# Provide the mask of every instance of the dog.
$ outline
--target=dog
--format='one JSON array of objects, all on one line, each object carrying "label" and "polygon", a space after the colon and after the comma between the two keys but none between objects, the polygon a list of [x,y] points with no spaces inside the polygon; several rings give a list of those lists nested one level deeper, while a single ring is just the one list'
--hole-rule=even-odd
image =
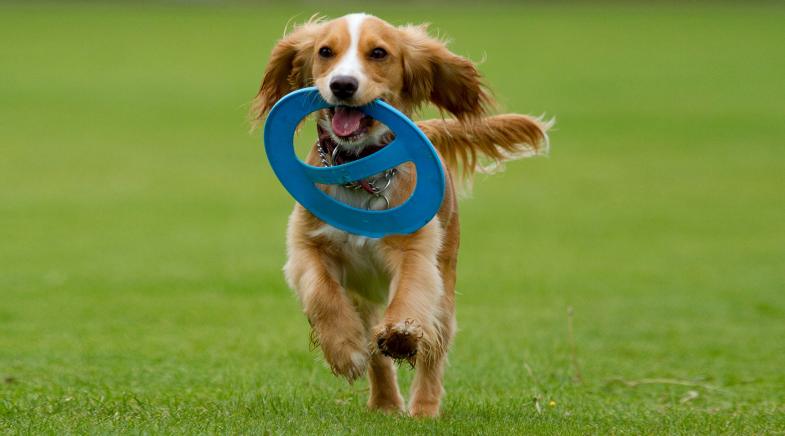
[{"label": "dog", "polygon": [[[460,234],[456,186],[469,184],[474,173],[496,167],[510,159],[546,153],[550,122],[520,114],[488,115],[494,103],[475,63],[450,51],[445,42],[428,34],[427,25],[394,26],[372,15],[352,14],[331,20],[313,18],[289,31],[273,48],[250,113],[257,123],[262,121],[274,104],[291,91],[313,85],[333,108],[316,112],[318,141],[305,160],[312,165],[333,165],[355,160],[382,149],[394,136],[387,128],[357,108],[380,98],[410,117],[428,103],[440,110],[444,117],[416,123],[437,149],[448,177],[444,198],[436,217],[413,234],[370,238],[344,232],[323,222],[297,203],[288,221],[285,279],[298,297],[312,330],[312,340],[319,346],[332,372],[352,382],[367,372],[370,386],[369,408],[392,413],[405,413],[407,409],[397,384],[395,362],[408,361],[415,370],[407,413],[415,417],[438,417],[444,391],[442,382],[448,348],[456,331],[455,308],[456,268]],[[413,192],[417,176],[410,162],[393,169],[346,185],[318,186],[331,196],[353,206],[376,210],[400,206]]]}]

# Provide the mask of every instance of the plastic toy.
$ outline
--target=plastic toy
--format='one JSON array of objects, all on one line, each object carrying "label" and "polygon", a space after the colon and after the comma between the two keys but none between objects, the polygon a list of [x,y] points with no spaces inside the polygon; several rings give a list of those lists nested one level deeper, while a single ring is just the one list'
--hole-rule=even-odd
[{"label": "plastic toy", "polygon": [[[297,202],[323,221],[337,228],[354,234],[377,238],[392,234],[411,234],[427,224],[436,214],[442,202],[445,188],[445,174],[440,160],[432,144],[419,128],[406,115],[379,99],[359,109],[387,126],[395,135],[395,139],[377,152],[358,160],[330,167],[319,167],[306,164],[296,156],[294,146],[294,133],[301,120],[312,112],[333,106],[322,99],[317,89],[312,87],[298,90],[287,95],[277,102],[268,115],[264,130],[265,151],[270,164],[281,183]],[[384,210],[372,210],[360,209],[340,202],[319,189],[315,184],[343,184],[363,179],[406,162],[414,163],[417,173],[417,184],[410,198],[397,207]]]}]

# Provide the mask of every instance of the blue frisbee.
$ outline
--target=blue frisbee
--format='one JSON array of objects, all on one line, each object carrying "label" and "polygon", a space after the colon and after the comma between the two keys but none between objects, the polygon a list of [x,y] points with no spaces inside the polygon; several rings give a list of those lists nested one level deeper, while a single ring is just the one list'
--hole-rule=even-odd
[{"label": "blue frisbee", "polygon": [[[302,162],[296,155],[294,147],[294,133],[301,120],[312,112],[333,106],[322,99],[317,89],[312,87],[295,91],[285,96],[274,105],[267,118],[264,130],[264,140],[266,155],[274,172],[287,191],[304,207],[323,221],[337,228],[354,234],[377,238],[392,234],[411,234],[429,222],[439,210],[445,192],[445,174],[440,160],[432,144],[420,129],[406,116],[385,102],[378,100],[360,108],[363,112],[386,125],[395,135],[395,139],[377,152],[358,160],[330,167],[316,167]],[[344,184],[363,179],[406,162],[412,162],[416,168],[416,187],[408,200],[396,207],[384,210],[368,210],[358,208],[339,202],[315,186],[315,184]]]}]

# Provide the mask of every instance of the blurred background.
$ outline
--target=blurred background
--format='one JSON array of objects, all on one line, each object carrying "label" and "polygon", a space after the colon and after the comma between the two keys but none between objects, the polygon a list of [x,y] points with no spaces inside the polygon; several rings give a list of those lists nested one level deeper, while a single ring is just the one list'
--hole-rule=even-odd
[{"label": "blurred background", "polygon": [[[0,5],[0,431],[297,432],[443,430],[471,432],[521,428],[581,432],[782,431],[785,411],[785,194],[785,55],[785,10],[781,3],[442,3],[271,3],[171,2],[115,3],[19,2]],[[282,276],[285,224],[293,203],[275,178],[264,158],[260,130],[249,134],[248,105],[256,93],[269,52],[289,22],[302,22],[316,12],[332,17],[361,10],[397,24],[430,22],[432,31],[452,39],[451,50],[476,60],[504,111],[556,116],[551,156],[511,163],[504,174],[477,177],[472,198],[462,202],[463,242],[459,265],[458,334],[451,356],[444,419],[436,423],[400,422],[364,412],[365,382],[351,387],[331,376],[308,346],[308,325]],[[412,372],[400,369],[404,386]]]}]

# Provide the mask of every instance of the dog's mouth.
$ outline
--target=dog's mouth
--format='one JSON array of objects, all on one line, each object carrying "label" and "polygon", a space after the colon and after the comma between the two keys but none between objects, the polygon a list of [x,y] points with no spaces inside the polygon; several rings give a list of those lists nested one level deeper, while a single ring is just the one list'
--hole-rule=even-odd
[{"label": "dog's mouth", "polygon": [[349,142],[353,142],[361,138],[368,133],[374,122],[373,118],[365,114],[359,108],[344,106],[337,106],[329,110],[332,133],[342,140]]}]

